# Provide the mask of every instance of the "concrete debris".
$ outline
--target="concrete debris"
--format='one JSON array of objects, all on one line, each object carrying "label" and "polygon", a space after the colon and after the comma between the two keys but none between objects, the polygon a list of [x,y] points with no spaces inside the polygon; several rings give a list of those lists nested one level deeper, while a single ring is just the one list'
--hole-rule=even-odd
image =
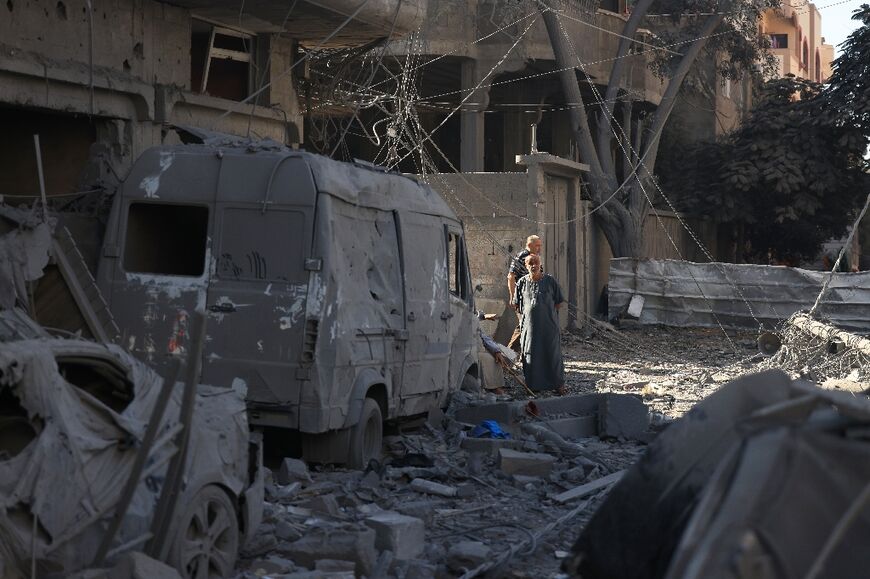
[{"label": "concrete debris", "polygon": [[281,551],[298,565],[314,569],[318,560],[331,559],[353,562],[355,573],[370,576],[376,560],[375,539],[376,535],[374,530],[366,527],[356,528],[329,529],[321,527],[309,530],[304,537],[288,545],[282,547]]},{"label": "concrete debris", "polygon": [[523,475],[532,477],[549,475],[552,470],[556,458],[550,454],[521,452],[509,449],[499,449],[499,467],[505,473],[511,475]]},{"label": "concrete debris", "polygon": [[286,458],[282,461],[277,478],[277,483],[281,485],[289,485],[293,483],[311,483],[312,481],[308,468],[305,462],[301,460],[293,458]]},{"label": "concrete debris", "polygon": [[649,417],[648,410],[640,398],[632,396],[609,394],[603,396],[598,413],[598,436],[627,439],[640,439],[649,428]]},{"label": "concrete debris", "polygon": [[489,559],[491,555],[491,550],[488,546],[481,542],[475,541],[462,541],[452,546],[449,551],[447,557],[447,565],[450,570],[459,573],[475,568]]},{"label": "concrete debris", "polygon": [[370,517],[365,521],[367,525],[374,529],[376,533],[376,546],[380,551],[387,550],[392,551],[397,559],[404,560],[414,559],[423,553],[425,541],[425,523],[420,519],[395,513],[385,512]]}]

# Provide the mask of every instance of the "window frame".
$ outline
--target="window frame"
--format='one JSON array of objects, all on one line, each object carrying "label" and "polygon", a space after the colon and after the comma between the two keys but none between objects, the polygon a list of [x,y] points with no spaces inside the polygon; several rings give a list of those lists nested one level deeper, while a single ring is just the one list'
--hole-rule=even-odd
[{"label": "window frame", "polygon": [[[118,267],[124,274],[192,279],[201,279],[208,274],[208,265],[207,260],[209,252],[209,242],[213,213],[209,204],[199,203],[176,202],[159,200],[131,199],[126,205],[123,217],[123,236]],[[134,205],[170,206],[190,208],[201,208],[206,210],[205,223],[205,235],[203,241],[203,251],[202,270],[197,275],[139,271],[127,268],[127,248],[129,240],[130,212]]]}]

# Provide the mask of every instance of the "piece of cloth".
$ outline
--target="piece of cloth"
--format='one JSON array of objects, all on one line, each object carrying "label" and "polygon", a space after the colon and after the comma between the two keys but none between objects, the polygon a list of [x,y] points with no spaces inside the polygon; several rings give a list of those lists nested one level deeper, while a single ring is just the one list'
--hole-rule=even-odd
[{"label": "piece of cloth", "polygon": [[517,313],[518,320],[515,328],[507,345],[507,347],[520,354],[521,348],[520,344],[521,330],[521,315]]},{"label": "piece of cloth", "polygon": [[508,439],[512,438],[510,434],[503,431],[497,421],[491,420],[484,420],[470,432],[470,436],[476,438]]},{"label": "piece of cloth", "polygon": [[528,387],[534,392],[560,388],[564,383],[564,370],[560,344],[560,330],[556,305],[565,302],[560,286],[552,276],[545,274],[536,282],[529,274],[518,281],[514,300],[522,316],[520,342],[524,376]]}]

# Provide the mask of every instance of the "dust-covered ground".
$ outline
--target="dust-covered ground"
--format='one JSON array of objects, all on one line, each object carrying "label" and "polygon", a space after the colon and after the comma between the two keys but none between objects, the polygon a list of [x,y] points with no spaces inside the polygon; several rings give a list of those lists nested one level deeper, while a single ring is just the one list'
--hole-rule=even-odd
[{"label": "dust-covered ground", "polygon": [[[505,396],[457,394],[446,416],[431,416],[426,424],[387,436],[385,460],[365,473],[327,467],[311,469],[309,480],[304,472],[281,477],[277,467],[267,488],[266,519],[239,565],[239,577],[393,577],[408,578],[476,576],[555,577],[580,530],[606,495],[606,490],[561,505],[553,496],[631,466],[645,450],[644,442],[585,438],[561,444],[528,435],[517,436],[511,444],[520,451],[554,456],[551,472],[544,476],[516,476],[501,471],[496,453],[467,452],[464,441],[473,426],[452,419],[455,410],[465,405],[530,398],[520,385],[508,379]],[[649,408],[652,432],[685,413],[692,405],[729,380],[753,370],[757,364],[755,335],[730,333],[727,337],[719,330],[636,327],[613,330],[601,328],[590,334],[570,333],[562,338],[566,375],[571,394],[607,392],[639,395]],[[390,520],[386,527],[394,531],[391,545],[402,553],[385,552],[383,543],[372,549],[373,529],[385,527],[366,519]],[[446,497],[415,489],[414,479],[442,485],[458,496]],[[394,517],[383,513],[397,513],[423,521]]]}]

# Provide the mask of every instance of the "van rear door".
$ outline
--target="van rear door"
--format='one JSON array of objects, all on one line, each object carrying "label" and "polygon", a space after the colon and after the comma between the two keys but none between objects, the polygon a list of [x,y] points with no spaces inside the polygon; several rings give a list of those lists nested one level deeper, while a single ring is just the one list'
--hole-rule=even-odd
[{"label": "van rear door", "polygon": [[427,410],[432,397],[423,395],[441,392],[447,385],[450,350],[448,335],[450,312],[448,297],[448,277],[444,230],[440,218],[412,212],[400,212],[400,228],[402,237],[405,285],[407,309],[406,315],[408,334],[403,377],[402,398],[403,414],[408,415]]},{"label": "van rear door", "polygon": [[[214,248],[215,264],[208,287],[206,305],[209,318],[203,364],[203,381],[215,385],[242,385],[246,387],[248,401],[257,406],[270,406],[290,413],[286,426],[293,427],[297,418],[295,406],[299,403],[301,377],[298,373],[301,363],[309,274],[306,266],[310,259],[315,195],[308,168],[301,159],[287,158],[276,167],[270,193],[260,190],[258,197],[268,202],[249,202],[242,193],[223,190],[217,204]],[[222,189],[230,185],[226,158],[222,173]],[[241,188],[246,184],[236,182],[232,187]]]}]

